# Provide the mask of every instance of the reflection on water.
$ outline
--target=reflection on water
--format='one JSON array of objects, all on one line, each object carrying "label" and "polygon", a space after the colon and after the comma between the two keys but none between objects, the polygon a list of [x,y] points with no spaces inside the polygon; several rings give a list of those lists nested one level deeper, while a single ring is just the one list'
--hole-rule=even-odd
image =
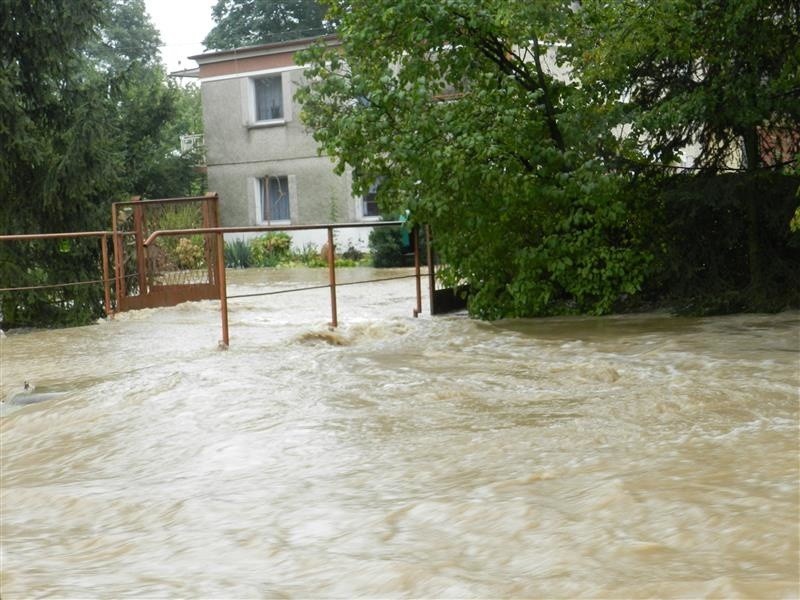
[{"label": "reflection on water", "polygon": [[[0,340],[2,355],[2,588],[2,598],[162,596],[233,598],[296,597],[798,597],[798,409],[800,312],[694,319],[657,315],[512,321],[487,324],[457,316],[413,319],[413,279],[339,289],[340,330],[328,332],[328,290],[231,300],[231,349],[220,352],[218,303],[206,302],[128,313],[90,328],[10,334]],[[231,295],[325,282],[324,271],[229,273]],[[60,396],[19,407],[8,402],[27,379]],[[339,280],[368,278],[372,272],[341,270]]]}]

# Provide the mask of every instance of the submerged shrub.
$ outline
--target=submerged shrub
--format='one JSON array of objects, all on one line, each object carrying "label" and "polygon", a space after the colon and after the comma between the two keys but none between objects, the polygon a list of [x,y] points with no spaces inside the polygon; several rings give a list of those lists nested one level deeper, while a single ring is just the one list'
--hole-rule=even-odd
[{"label": "submerged shrub", "polygon": [[276,266],[282,262],[286,261],[290,255],[292,239],[290,235],[284,232],[270,232],[251,241],[252,259],[254,266],[263,267],[269,267]]},{"label": "submerged shrub", "polygon": [[178,241],[174,251],[176,266],[181,269],[196,269],[202,267],[204,260],[204,248],[202,243],[182,236]]},{"label": "submerged shrub", "polygon": [[378,268],[397,267],[403,265],[403,245],[402,232],[399,227],[380,227],[372,230],[369,236],[369,246],[372,256],[374,266]]},{"label": "submerged shrub", "polygon": [[237,239],[232,242],[225,242],[225,263],[227,268],[249,268],[252,264],[252,254],[251,247],[242,239]]},{"label": "submerged shrub", "polygon": [[342,258],[356,262],[361,261],[364,257],[364,253],[354,247],[351,242],[345,251],[341,255]]},{"label": "submerged shrub", "polygon": [[294,253],[294,258],[307,267],[321,267],[327,265],[327,245],[325,245],[320,250],[314,242],[309,242],[304,245],[302,249]]}]

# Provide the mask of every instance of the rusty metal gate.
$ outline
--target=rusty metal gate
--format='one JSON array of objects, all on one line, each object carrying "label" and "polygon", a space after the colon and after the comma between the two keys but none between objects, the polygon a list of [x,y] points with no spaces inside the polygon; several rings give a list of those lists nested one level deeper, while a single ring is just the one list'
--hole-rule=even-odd
[{"label": "rusty metal gate", "polygon": [[213,234],[188,232],[184,235],[166,236],[159,238],[156,243],[145,246],[144,242],[151,233],[158,230],[209,229],[219,226],[217,193],[203,196],[150,200],[135,198],[128,202],[120,202],[112,204],[112,229],[114,249],[116,300],[117,311],[175,305],[185,301],[220,299],[220,285],[217,266],[219,236]]}]

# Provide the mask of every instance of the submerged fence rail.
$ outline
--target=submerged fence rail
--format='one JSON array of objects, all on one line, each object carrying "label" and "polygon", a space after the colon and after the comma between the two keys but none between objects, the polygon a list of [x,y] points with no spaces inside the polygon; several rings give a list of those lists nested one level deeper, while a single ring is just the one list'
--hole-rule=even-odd
[{"label": "submerged fence rail", "polygon": [[[193,229],[169,229],[153,231],[142,243],[145,249],[150,246],[160,237],[193,234],[212,234],[217,236],[217,257],[216,264],[222,326],[222,337],[220,348],[227,348],[230,342],[229,337],[227,294],[224,253],[224,234],[325,230],[327,234],[327,255],[329,282],[327,286],[316,286],[312,288],[301,288],[293,290],[282,290],[283,293],[312,289],[330,288],[331,327],[338,327],[338,316],[336,290],[335,251],[335,242],[333,234],[334,229],[388,227],[398,227],[406,224],[401,221],[380,221],[367,223],[335,223],[311,225],[255,226],[231,227],[208,227]],[[413,246],[415,262],[416,291],[417,301],[413,313],[415,318],[422,312],[420,259],[418,229],[413,228]]]},{"label": "submerged fence rail", "polygon": [[[401,221],[378,221],[365,223],[334,223],[311,225],[293,225],[226,227],[204,227],[185,229],[166,229],[152,231],[146,238],[129,231],[94,231],[32,234],[0,235],[0,242],[29,242],[41,240],[59,240],[75,238],[98,238],[101,246],[102,278],[91,280],[0,288],[0,292],[9,292],[50,289],[74,286],[104,284],[104,306],[107,317],[126,308],[120,305],[121,288],[128,279],[141,278],[141,273],[124,274],[120,265],[122,258],[116,254],[122,245],[121,240],[129,236],[136,236],[137,255],[146,256],[149,248],[156,248],[156,240],[163,237],[195,235],[206,235],[215,239],[213,252],[215,260],[209,261],[209,269],[216,278],[222,325],[221,347],[227,348],[229,344],[228,309],[227,299],[270,295],[326,288],[330,288],[331,327],[338,327],[336,287],[410,278],[416,278],[416,305],[412,313],[416,318],[422,311],[421,268],[419,228],[413,227],[411,241],[414,257],[414,274],[346,282],[337,284],[334,230],[339,229],[397,227],[407,225]],[[326,253],[329,277],[328,284],[249,294],[227,295],[224,252],[224,234],[283,232],[287,231],[327,231]],[[108,247],[110,237],[114,244],[114,275],[110,273]],[[428,250],[428,271],[425,275],[433,278],[433,269],[430,262],[430,250]],[[111,284],[115,285],[115,307],[111,301]],[[135,201],[128,203],[118,203],[115,207],[121,205],[142,206],[140,202]],[[190,199],[179,198],[167,202],[183,202]]]}]

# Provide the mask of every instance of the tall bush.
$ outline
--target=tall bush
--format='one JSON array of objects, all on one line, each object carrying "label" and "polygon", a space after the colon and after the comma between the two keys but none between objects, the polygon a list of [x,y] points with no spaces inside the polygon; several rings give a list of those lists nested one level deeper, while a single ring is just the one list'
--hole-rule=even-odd
[{"label": "tall bush", "polygon": [[395,267],[403,266],[403,261],[402,230],[398,227],[379,227],[372,230],[369,235],[368,242],[374,266],[378,268]]},{"label": "tall bush", "polygon": [[252,251],[250,246],[244,239],[237,239],[230,242],[226,242],[224,251],[226,268],[249,268],[252,264]]},{"label": "tall bush", "polygon": [[271,232],[252,240],[250,244],[252,252],[253,265],[259,267],[273,267],[288,259],[290,255],[292,240],[290,235],[284,232]]},{"label": "tall bush", "polygon": [[[654,275],[649,281],[643,295],[675,307],[681,312],[693,314],[713,314],[747,310],[772,311],[800,305],[800,232],[792,232],[787,226],[796,207],[795,191],[800,183],[800,177],[767,172],[755,174],[733,174],[699,177],[680,176],[666,180],[662,188],[653,198],[655,202],[652,225],[652,249],[657,259]],[[757,240],[751,239],[749,221],[752,198],[757,198]],[[753,282],[751,274],[755,270],[760,273],[757,284]],[[755,255],[752,251],[753,242],[759,250]]]}]

